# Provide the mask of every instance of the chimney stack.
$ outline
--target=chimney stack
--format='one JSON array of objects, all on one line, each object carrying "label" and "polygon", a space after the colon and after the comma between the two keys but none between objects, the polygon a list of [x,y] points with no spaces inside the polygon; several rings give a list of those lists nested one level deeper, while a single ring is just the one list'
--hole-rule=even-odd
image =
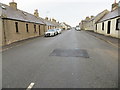
[{"label": "chimney stack", "polygon": [[91,20],[93,17],[95,16],[91,16]]},{"label": "chimney stack", "polygon": [[45,20],[48,20],[48,17],[46,17]]},{"label": "chimney stack", "polygon": [[55,22],[57,21],[53,18],[52,21]]},{"label": "chimney stack", "polygon": [[17,4],[18,3],[14,2],[14,0],[11,0],[13,1],[9,3],[10,7],[11,7],[16,10],[17,10]]},{"label": "chimney stack", "polygon": [[38,9],[37,8],[34,12],[34,16],[39,17]]},{"label": "chimney stack", "polygon": [[112,11],[118,8],[118,3],[116,3],[116,0],[115,0],[113,4],[112,5],[112,10],[110,11]]},{"label": "chimney stack", "polygon": [[89,20],[91,19],[88,17],[86,17],[87,22]]},{"label": "chimney stack", "polygon": [[52,21],[51,17],[49,20],[50,21]]}]

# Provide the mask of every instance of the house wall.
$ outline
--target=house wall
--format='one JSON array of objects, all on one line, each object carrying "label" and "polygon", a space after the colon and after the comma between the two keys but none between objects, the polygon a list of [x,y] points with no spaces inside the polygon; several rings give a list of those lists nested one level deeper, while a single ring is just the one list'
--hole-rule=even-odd
[{"label": "house wall", "polygon": [[81,31],[82,30],[86,30],[84,29],[83,20],[80,24]]},{"label": "house wall", "polygon": [[[5,20],[3,21],[4,23],[4,28],[6,40],[6,43],[4,44],[9,44],[14,42],[26,39],[35,37],[45,34],[44,33],[43,29],[44,29],[43,25],[38,24],[32,23],[23,22],[19,21],[9,20]],[[17,34],[16,29],[15,22],[18,22],[18,31],[19,31]],[[26,30],[26,24],[28,24],[28,33]],[[36,31],[35,33],[34,26],[35,24],[36,26]],[[40,35],[39,34],[39,25],[40,25]]]},{"label": "house wall", "polygon": [[104,10],[103,12],[98,15],[94,18],[93,23],[94,27],[93,25],[94,28],[94,32],[98,32],[96,30],[96,24],[95,23],[97,22],[107,14],[110,12],[108,10]]},{"label": "house wall", "polygon": [[[108,36],[117,37],[115,38],[120,38],[118,35],[120,34],[118,34],[120,31],[118,30],[116,30],[116,21],[118,18],[118,17],[110,20],[104,21],[104,30],[102,30],[102,24],[103,22],[97,24],[98,28],[97,32],[101,34],[103,34]],[[107,34],[108,28],[108,21],[111,21],[110,34]],[[120,18],[120,17],[119,16],[119,18]]]},{"label": "house wall", "polygon": [[90,20],[86,20],[82,21],[82,23],[80,27],[84,30],[90,30],[96,32],[96,28],[95,23],[98,21],[104,16],[108,13],[108,10],[104,10],[104,11],[95,17],[94,20],[88,21]]},{"label": "house wall", "polygon": [[88,30],[93,31],[94,31],[94,26],[93,21],[90,21],[88,26]]},{"label": "house wall", "polygon": [[83,30],[93,30],[94,28],[93,29],[93,25],[92,21],[82,21],[81,25],[80,23],[80,28]]},{"label": "house wall", "polygon": [[94,23],[96,23],[97,22],[107,14],[110,12],[107,10],[105,10],[102,12],[94,18]]},{"label": "house wall", "polygon": [[45,24],[45,32],[47,32],[48,28],[47,24],[46,26]]},{"label": "house wall", "polygon": [[89,30],[89,22],[84,22],[83,24],[84,30]]},{"label": "house wall", "polygon": [[4,36],[3,27],[2,18],[0,18],[0,45],[1,47],[4,43]]},{"label": "house wall", "polygon": [[43,36],[46,30],[46,26],[45,25],[41,25],[41,36]]}]

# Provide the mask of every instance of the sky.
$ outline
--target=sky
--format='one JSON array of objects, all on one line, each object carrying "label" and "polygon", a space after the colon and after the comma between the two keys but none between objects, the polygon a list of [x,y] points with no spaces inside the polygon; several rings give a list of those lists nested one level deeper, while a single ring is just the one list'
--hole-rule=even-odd
[{"label": "sky", "polygon": [[[50,18],[54,18],[58,21],[61,22],[65,22],[70,25],[73,26],[75,26],[79,24],[81,20],[84,20],[87,16],[91,16],[91,15],[95,16],[99,13],[106,9],[111,10],[111,6],[114,2],[115,0],[18,0],[14,0],[17,4],[18,5],[18,9],[28,12],[32,14],[33,14],[35,9],[38,9],[40,17],[44,18],[46,17]],[[9,5],[9,2],[13,1],[11,0],[0,0],[0,2],[5,4]],[[117,1],[117,2],[120,0],[116,0]]]}]

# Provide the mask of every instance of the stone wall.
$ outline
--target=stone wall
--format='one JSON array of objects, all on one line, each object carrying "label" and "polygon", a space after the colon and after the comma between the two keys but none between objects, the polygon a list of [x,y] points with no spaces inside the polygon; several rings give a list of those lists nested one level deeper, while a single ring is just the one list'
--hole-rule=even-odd
[{"label": "stone wall", "polygon": [[[5,33],[2,35],[5,35],[5,42],[6,40],[5,44],[7,44],[5,45],[13,43],[14,42],[26,39],[40,36],[44,35],[45,29],[44,31],[45,27],[44,25],[43,25],[32,23],[19,21],[11,20],[4,19],[3,22],[4,27],[3,30]],[[18,24],[18,32],[16,32],[16,24],[15,26],[16,21]],[[27,33],[27,29],[26,24],[28,24],[28,31]],[[36,27],[36,32],[35,29],[35,25]]]}]

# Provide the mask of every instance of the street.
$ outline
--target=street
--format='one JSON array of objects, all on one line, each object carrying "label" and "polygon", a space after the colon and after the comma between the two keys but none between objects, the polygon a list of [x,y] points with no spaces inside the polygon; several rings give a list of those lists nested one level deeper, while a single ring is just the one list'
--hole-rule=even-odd
[{"label": "street", "polygon": [[[118,86],[118,48],[115,47],[106,42],[99,39],[91,35],[84,31],[67,30],[54,37],[40,37],[33,39],[28,42],[23,43],[20,45],[7,50],[2,53],[2,57],[3,57],[2,61],[3,81],[3,88],[27,88],[31,83],[35,83],[34,84],[33,88],[117,88]],[[57,55],[57,53],[53,55],[52,52],[56,50],[60,50],[58,51],[65,50],[63,51],[70,50],[75,50],[78,49],[85,50],[88,55],[88,57],[83,57],[87,55],[80,56],[71,55]]]}]

